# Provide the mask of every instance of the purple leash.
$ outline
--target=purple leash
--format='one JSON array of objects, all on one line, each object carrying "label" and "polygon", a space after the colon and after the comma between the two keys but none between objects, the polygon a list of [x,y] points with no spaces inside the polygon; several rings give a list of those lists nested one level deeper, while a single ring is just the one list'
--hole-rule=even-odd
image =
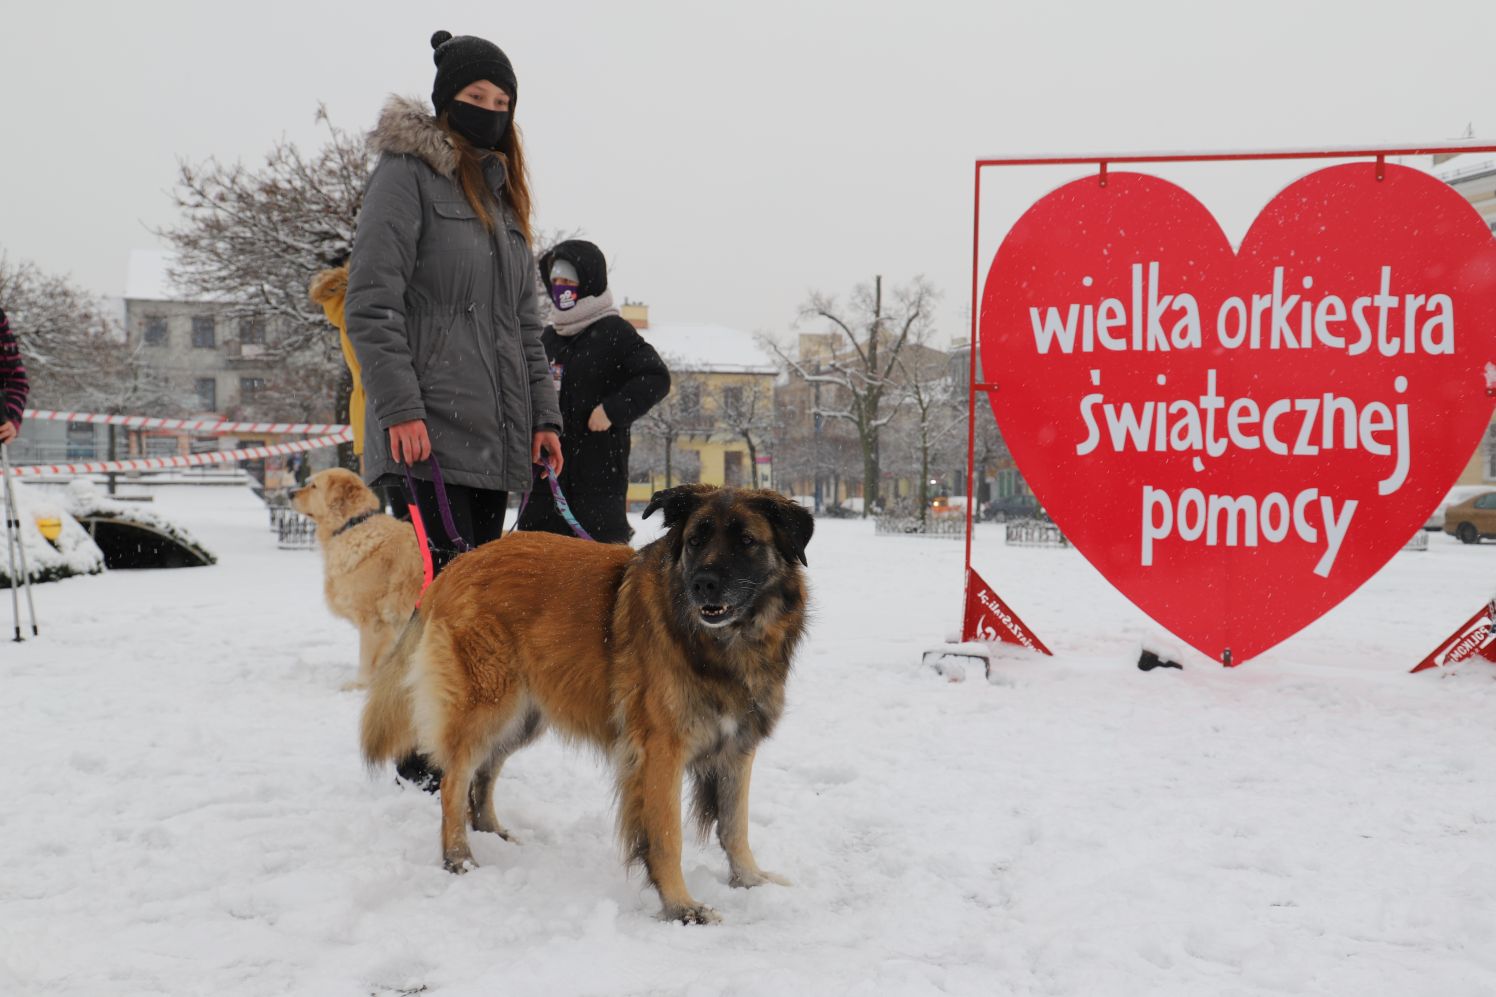
[{"label": "purple leash", "polygon": [[[594,540],[580,523],[567,502],[556,478],[547,464],[537,462],[538,474],[548,483],[556,508],[576,536],[589,542]],[[528,491],[523,497],[518,508],[516,522],[510,533],[518,529],[518,521],[528,503],[530,494]]]},{"label": "purple leash", "polygon": [[[474,549],[460,534],[455,526],[447,493],[436,456],[433,452],[429,459],[440,517],[447,536],[459,552],[465,552]],[[416,515],[419,515],[419,502],[409,464],[402,464],[409,498]]]}]

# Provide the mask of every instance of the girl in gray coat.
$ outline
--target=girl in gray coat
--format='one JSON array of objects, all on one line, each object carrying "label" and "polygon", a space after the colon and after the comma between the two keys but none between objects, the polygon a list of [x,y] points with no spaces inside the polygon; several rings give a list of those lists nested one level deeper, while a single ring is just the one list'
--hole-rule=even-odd
[{"label": "girl in gray coat", "polygon": [[393,97],[370,138],[380,157],[367,187],[352,249],[346,306],[347,332],[362,369],[367,398],[365,476],[371,484],[399,481],[405,466],[413,471],[420,515],[430,542],[433,573],[458,553],[442,525],[432,467],[440,469],[457,531],[473,547],[501,536],[508,491],[530,488],[532,463],[545,458],[557,475],[561,471],[560,412],[541,337],[530,247],[530,200],[520,137],[512,123],[518,88],[511,64],[500,48],[480,38],[437,32],[431,39],[437,70],[430,112],[418,101]]}]

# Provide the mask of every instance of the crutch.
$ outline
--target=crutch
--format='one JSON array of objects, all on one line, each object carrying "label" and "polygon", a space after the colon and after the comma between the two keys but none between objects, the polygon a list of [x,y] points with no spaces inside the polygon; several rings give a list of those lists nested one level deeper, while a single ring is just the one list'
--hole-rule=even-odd
[{"label": "crutch", "polygon": [[[20,520],[17,502],[10,472],[8,445],[0,444],[0,477],[3,481],[7,545],[9,561],[9,574],[13,615],[15,642],[23,641],[19,611],[19,587],[24,583],[31,629],[34,637],[39,635],[37,625],[30,577],[25,547],[20,531]],[[16,572],[17,551],[20,559],[20,576]]]}]

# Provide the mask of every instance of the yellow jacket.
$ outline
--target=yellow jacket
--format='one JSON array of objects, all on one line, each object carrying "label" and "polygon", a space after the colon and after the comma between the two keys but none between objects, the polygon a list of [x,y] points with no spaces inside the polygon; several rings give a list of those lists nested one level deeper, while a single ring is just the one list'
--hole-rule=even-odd
[{"label": "yellow jacket", "polygon": [[339,331],[341,351],[352,376],[352,391],[349,407],[349,416],[353,434],[353,448],[356,455],[362,456],[364,449],[365,396],[359,364],[348,337],[344,312],[348,273],[346,266],[319,271],[310,284],[310,299],[322,306],[327,318]]}]

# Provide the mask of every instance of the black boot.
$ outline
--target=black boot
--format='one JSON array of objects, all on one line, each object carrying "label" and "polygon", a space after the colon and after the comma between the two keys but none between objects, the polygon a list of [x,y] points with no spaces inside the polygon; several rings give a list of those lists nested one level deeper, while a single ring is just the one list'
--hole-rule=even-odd
[{"label": "black boot", "polygon": [[418,752],[413,752],[400,759],[396,766],[397,775],[402,779],[418,787],[426,792],[434,794],[439,792],[442,775],[441,771],[432,765],[428,757]]}]

